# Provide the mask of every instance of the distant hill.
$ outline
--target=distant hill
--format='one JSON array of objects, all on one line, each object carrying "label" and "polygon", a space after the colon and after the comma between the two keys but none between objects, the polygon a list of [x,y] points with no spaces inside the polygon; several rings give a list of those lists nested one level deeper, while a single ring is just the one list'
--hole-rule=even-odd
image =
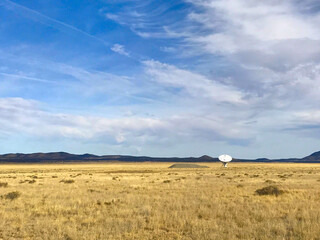
[{"label": "distant hill", "polygon": [[301,161],[302,161],[311,162],[309,161],[316,162],[320,162],[320,151],[313,153],[310,155],[301,159]]},{"label": "distant hill", "polygon": [[5,163],[34,163],[65,162],[80,162],[111,161],[136,162],[144,162],[148,161],[155,162],[214,162],[219,160],[208,156],[204,156],[199,158],[190,157],[182,158],[170,157],[166,158],[160,157],[135,156],[117,155],[105,155],[101,156],[90,154],[84,154],[80,155],[76,154],[72,154],[64,152],[53,152],[49,153],[30,153],[32,154],[13,153],[0,155],[0,162]]},{"label": "distant hill", "polygon": [[[116,155],[106,155],[100,156],[86,153],[80,155],[76,154],[72,154],[64,152],[52,152],[48,153],[30,153],[32,154],[13,153],[0,155],[0,163],[46,163],[69,162],[90,162],[105,161],[110,162],[114,161],[131,162],[197,162],[219,162],[218,158],[214,158],[206,155],[199,157],[184,157],[180,158],[176,157],[156,157],[138,156]],[[276,159],[259,158],[257,159],[238,159],[236,158],[232,161],[237,162],[287,162],[310,163],[320,163],[320,151],[312,154],[303,158]]]}]

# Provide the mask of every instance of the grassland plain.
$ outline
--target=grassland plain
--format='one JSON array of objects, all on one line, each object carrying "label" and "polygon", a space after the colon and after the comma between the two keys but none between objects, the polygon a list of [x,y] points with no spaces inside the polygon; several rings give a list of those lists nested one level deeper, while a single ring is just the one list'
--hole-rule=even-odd
[{"label": "grassland plain", "polygon": [[[170,163],[103,163],[75,164],[29,164],[0,165],[0,239],[121,239],[188,239],[192,240],[233,239],[320,239],[320,164],[279,164],[231,163],[227,170],[218,163],[205,163],[210,168],[192,169],[169,169]],[[274,185],[285,192],[280,195],[258,195],[255,190]]]}]

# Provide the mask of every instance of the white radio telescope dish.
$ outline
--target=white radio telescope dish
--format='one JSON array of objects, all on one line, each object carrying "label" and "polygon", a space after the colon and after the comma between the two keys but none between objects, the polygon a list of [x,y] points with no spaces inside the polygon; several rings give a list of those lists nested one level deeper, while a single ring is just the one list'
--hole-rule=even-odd
[{"label": "white radio telescope dish", "polygon": [[231,162],[232,161],[232,157],[228,155],[224,154],[222,155],[221,155],[218,157],[221,162],[223,163],[224,167],[227,167],[227,163]]}]

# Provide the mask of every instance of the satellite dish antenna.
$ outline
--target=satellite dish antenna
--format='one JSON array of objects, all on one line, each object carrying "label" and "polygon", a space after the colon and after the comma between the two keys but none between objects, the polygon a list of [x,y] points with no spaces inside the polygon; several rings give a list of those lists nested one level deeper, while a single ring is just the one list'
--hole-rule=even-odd
[{"label": "satellite dish antenna", "polygon": [[232,157],[228,155],[224,154],[219,156],[219,159],[223,164],[226,169],[228,163],[232,161]]}]

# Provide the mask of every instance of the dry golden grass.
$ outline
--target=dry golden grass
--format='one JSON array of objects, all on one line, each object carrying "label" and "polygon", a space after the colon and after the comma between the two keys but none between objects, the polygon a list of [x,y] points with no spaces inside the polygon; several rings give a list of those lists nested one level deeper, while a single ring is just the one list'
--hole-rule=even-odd
[{"label": "dry golden grass", "polygon": [[[320,164],[261,164],[231,163],[228,169],[223,169],[219,163],[205,164],[211,168],[193,169],[169,169],[170,163],[116,163],[102,164],[91,164],[0,165],[0,182],[4,184],[0,189],[0,239],[153,239],[198,239],[202,240],[223,239],[229,240],[236,239],[320,239]],[[258,195],[255,190],[272,185],[285,192],[280,195]]]}]

